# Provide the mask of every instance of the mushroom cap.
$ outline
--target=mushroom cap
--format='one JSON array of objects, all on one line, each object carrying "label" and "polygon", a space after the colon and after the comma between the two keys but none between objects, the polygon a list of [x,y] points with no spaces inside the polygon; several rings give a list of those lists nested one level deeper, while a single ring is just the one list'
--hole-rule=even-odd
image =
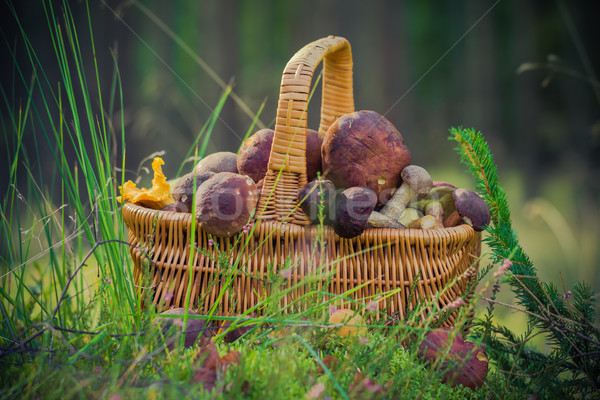
[{"label": "mushroom cap", "polygon": [[408,184],[416,193],[419,197],[423,197],[427,195],[432,188],[432,180],[430,174],[423,168],[419,166],[415,165],[408,165],[402,169],[401,176],[403,183]]},{"label": "mushroom cap", "polygon": [[477,231],[482,231],[486,225],[489,225],[491,216],[489,208],[486,202],[476,193],[470,190],[462,188],[454,189],[453,196],[456,209],[461,216],[466,220],[470,221],[473,228]]},{"label": "mushroom cap", "polygon": [[[237,168],[239,173],[250,176],[257,183],[266,176],[274,135],[274,129],[265,128],[258,131],[245,140],[240,148],[237,160]],[[306,129],[306,156],[307,180],[310,181],[317,177],[317,172],[321,171],[321,148],[323,141],[316,130]]]},{"label": "mushroom cap", "polygon": [[337,188],[348,188],[358,186],[367,187],[376,192],[378,203],[383,204],[391,197],[394,189],[401,183],[400,172],[403,168],[411,163],[411,156],[402,136],[389,120],[374,111],[357,111],[340,117],[329,127],[322,146],[322,166],[324,176],[335,184]]},{"label": "mushroom cap", "polygon": [[322,171],[322,160],[321,149],[323,142],[323,138],[319,135],[317,131],[311,129],[307,129],[306,134],[306,156],[307,180],[309,181],[314,180],[317,176],[318,172]]},{"label": "mushroom cap", "polygon": [[196,175],[196,188],[198,188],[201,184],[216,174],[210,171],[206,171],[198,174],[195,174],[194,172],[184,175],[177,180],[172,187],[171,194],[176,203],[176,207],[182,211],[180,212],[191,212],[194,188],[194,175]]},{"label": "mushroom cap", "polygon": [[[194,345],[199,336],[204,337],[208,337],[204,321],[200,319],[194,319],[190,318],[187,322],[187,327],[185,333],[184,348],[192,347]],[[161,318],[162,329],[165,333],[173,326],[177,327],[177,335],[182,333],[183,327],[183,319],[179,318]],[[161,313],[161,315],[183,315],[186,309],[179,307],[181,308],[173,308]],[[196,312],[189,310],[187,315],[201,315]],[[168,348],[173,348],[173,343],[171,343]]]},{"label": "mushroom cap", "polygon": [[218,236],[230,236],[239,232],[249,221],[258,200],[258,191],[256,185],[249,176],[227,172],[217,174],[198,187],[196,198],[196,218],[201,229],[208,233]]},{"label": "mushroom cap", "polygon": [[440,187],[445,186],[453,188],[451,189],[456,189],[457,187],[453,184],[446,181],[443,181],[436,180],[432,181],[432,187]]},{"label": "mushroom cap", "polygon": [[333,222],[335,211],[335,186],[331,181],[323,179],[319,181],[315,179],[301,188],[298,193],[298,202],[303,211],[309,218],[312,223],[319,223],[319,205],[322,200],[324,206],[323,211],[324,223],[329,224]]},{"label": "mushroom cap", "polygon": [[216,173],[225,172],[238,173],[237,164],[237,154],[230,152],[222,151],[224,152],[217,152],[206,156],[198,162],[194,169],[194,173],[198,174],[209,171]]},{"label": "mushroom cap", "polygon": [[335,214],[334,229],[335,233],[341,237],[349,239],[360,235],[367,227],[368,219],[374,209],[377,202],[377,197],[374,191],[366,187],[353,187],[345,190],[337,196],[335,203]]},{"label": "mushroom cap", "polygon": [[459,335],[455,336],[452,342],[449,344],[451,328],[439,328],[427,333],[423,341],[419,346],[419,352],[426,362],[431,362],[440,357],[446,357],[441,367],[444,372],[443,382],[454,386],[460,384],[471,389],[475,389],[483,385],[488,371],[488,358],[483,348],[473,343],[467,342]]},{"label": "mushroom cap", "polygon": [[274,135],[274,130],[266,128],[258,131],[244,141],[239,151],[239,155],[237,159],[237,166],[239,173],[247,175],[255,181],[253,182],[258,182],[264,178],[267,172],[269,159]]}]

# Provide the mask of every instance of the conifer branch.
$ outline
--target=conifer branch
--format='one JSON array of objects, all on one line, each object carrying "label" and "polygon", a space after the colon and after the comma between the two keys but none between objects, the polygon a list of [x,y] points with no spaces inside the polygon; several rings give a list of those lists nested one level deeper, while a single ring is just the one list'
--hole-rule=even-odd
[{"label": "conifer branch", "polygon": [[[450,129],[450,139],[458,143],[456,150],[460,154],[461,162],[466,165],[475,179],[476,189],[489,206],[492,218],[486,230],[488,235],[485,239],[493,254],[492,258],[495,264],[509,258],[512,264],[506,278],[514,293],[519,307],[512,305],[508,308],[519,310],[528,316],[528,332],[521,337],[515,336],[508,328],[493,324],[494,304],[500,304],[493,295],[487,308],[487,315],[475,322],[475,331],[481,334],[499,370],[507,372],[507,379],[512,383],[542,395],[569,396],[576,394],[583,399],[600,395],[600,330],[593,325],[595,314],[595,295],[589,286],[579,283],[562,295],[554,284],[539,281],[533,263],[520,245],[516,234],[512,228],[511,218],[506,194],[499,184],[497,169],[489,148],[481,133],[474,130],[459,127]],[[548,355],[530,350],[522,350],[524,345],[535,335],[534,330],[549,333],[548,341],[551,346]]]}]

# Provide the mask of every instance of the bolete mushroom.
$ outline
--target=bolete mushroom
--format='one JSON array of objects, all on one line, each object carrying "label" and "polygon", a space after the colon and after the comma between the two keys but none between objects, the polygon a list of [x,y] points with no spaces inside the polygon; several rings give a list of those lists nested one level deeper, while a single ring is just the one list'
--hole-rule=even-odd
[{"label": "bolete mushroom", "polygon": [[345,190],[337,196],[335,206],[335,212],[334,231],[341,237],[349,239],[360,235],[367,227],[367,222],[377,203],[377,197],[374,191],[366,187],[353,187]]},{"label": "bolete mushroom", "polygon": [[398,222],[399,222],[405,226],[408,226],[412,221],[417,220],[425,215],[420,210],[410,207],[406,207],[400,216],[399,220],[398,218]]},{"label": "bolete mushroom", "polygon": [[455,209],[452,195],[455,189],[450,186],[434,186],[425,197],[417,202],[417,209],[421,210],[424,215],[432,215],[435,219],[435,229],[441,229],[445,227],[443,223],[445,215],[450,213]]},{"label": "bolete mushroom", "polygon": [[240,148],[237,160],[237,168],[239,173],[247,175],[257,183],[265,177],[268,167],[268,162],[270,155],[274,134],[274,130],[266,128],[258,131],[245,140]]},{"label": "bolete mushroom", "polygon": [[192,172],[181,177],[172,185],[171,194],[175,202],[174,207],[181,212],[191,213],[194,190],[194,178],[196,183],[196,188],[198,188],[201,184],[216,174],[210,171],[208,171],[196,175]]},{"label": "bolete mushroom", "polygon": [[491,217],[487,203],[476,193],[470,190],[462,188],[454,189],[453,195],[454,203],[456,210],[447,217],[444,221],[444,225],[447,227],[455,226],[462,221],[463,221],[472,226],[475,231],[482,231],[485,226],[489,225]]},{"label": "bolete mushroom", "polygon": [[248,176],[227,172],[221,172],[206,181],[198,187],[196,197],[196,218],[201,229],[208,233],[218,236],[230,236],[240,231],[249,222],[258,201],[258,191],[255,183]]},{"label": "bolete mushroom", "polygon": [[436,221],[434,217],[431,215],[424,215],[424,216],[416,220],[410,222],[407,226],[410,229],[431,229],[435,228]]},{"label": "bolete mushroom", "polygon": [[311,129],[307,129],[306,134],[306,157],[307,179],[309,181],[313,180],[318,177],[318,172],[322,172],[322,159],[321,150],[323,142],[323,138],[319,135],[317,131]]},{"label": "bolete mushroom", "polygon": [[369,217],[367,222],[369,226],[379,228],[389,228],[402,229],[406,227],[398,221],[387,216],[377,211],[373,211]]},{"label": "bolete mushroom", "polygon": [[[183,318],[167,318],[164,316],[175,315],[182,315],[186,312],[184,308],[173,308],[163,312],[159,315],[163,334],[169,334],[171,329],[175,329],[176,333],[171,337],[167,338],[168,348],[172,349],[174,347],[174,343],[182,333],[185,335],[184,343],[184,347],[188,348],[193,346],[197,340],[199,336],[202,337],[208,338],[208,333],[206,329],[204,320],[193,318],[188,318],[186,330],[183,332]],[[196,316],[201,315],[191,310],[188,310],[188,315]]]},{"label": "bolete mushroom", "polygon": [[432,187],[432,182],[431,177],[425,169],[416,165],[409,165],[402,169],[401,173],[402,183],[398,189],[394,193],[391,199],[385,205],[381,211],[384,214],[394,219],[398,220],[406,207],[415,196],[423,197],[428,194]]},{"label": "bolete mushroom", "polygon": [[222,151],[224,152],[218,152],[208,155],[198,162],[198,163],[195,167],[193,172],[198,175],[205,172],[211,172],[216,173],[225,172],[238,173],[237,164],[237,154],[230,152]]},{"label": "bolete mushroom", "polygon": [[[245,140],[240,149],[237,161],[237,166],[238,172],[249,176],[257,183],[266,176],[274,135],[274,130],[266,128],[258,131]],[[307,129],[306,134],[306,157],[307,179],[310,181],[317,177],[317,172],[321,170],[321,146],[323,141],[317,132],[311,129]]]},{"label": "bolete mushroom", "polygon": [[322,163],[324,177],[331,180],[338,188],[348,188],[358,186],[367,187],[375,192],[378,202],[384,204],[391,196],[392,191],[401,183],[400,171],[411,163],[411,156],[402,136],[394,126],[383,116],[373,111],[358,111],[340,117],[330,126],[323,142],[322,151]]},{"label": "bolete mushroom", "polygon": [[459,335],[454,336],[452,342],[452,330],[449,328],[439,328],[427,333],[423,341],[419,346],[419,355],[427,362],[433,362],[437,359],[445,356],[447,359],[443,362],[441,367],[443,372],[443,382],[454,386],[460,384],[471,389],[475,389],[483,385],[488,371],[488,358],[483,348],[473,343],[467,342]]},{"label": "bolete mushroom", "polygon": [[323,210],[323,222],[329,226],[333,223],[335,216],[335,186],[331,181],[323,179],[321,180],[313,180],[300,189],[298,195],[298,202],[303,211],[309,218],[312,223],[319,223],[319,208],[322,204]]}]

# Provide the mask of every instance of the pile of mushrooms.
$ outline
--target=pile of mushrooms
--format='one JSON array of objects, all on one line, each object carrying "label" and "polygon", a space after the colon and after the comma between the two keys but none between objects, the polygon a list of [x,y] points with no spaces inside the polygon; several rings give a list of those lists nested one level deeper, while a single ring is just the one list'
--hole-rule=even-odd
[{"label": "pile of mushrooms", "polygon": [[369,219],[369,225],[376,227],[383,227],[398,228],[397,223],[408,228],[433,229],[441,229],[456,226],[465,223],[471,225],[475,231],[481,231],[490,223],[490,212],[486,202],[476,193],[468,189],[460,188],[446,182],[434,181],[425,169],[416,165],[410,165],[401,170],[402,183],[380,212],[374,212]]},{"label": "pile of mushrooms", "polygon": [[411,156],[402,136],[387,119],[373,111],[358,111],[341,117],[328,129],[321,149],[323,178],[313,180],[300,190],[298,202],[313,223],[318,222],[318,204],[326,211],[324,222],[331,225],[340,237],[351,238],[358,236],[367,228],[422,229],[442,229],[467,223],[480,232],[490,221],[490,213],[486,202],[474,192],[442,181],[433,181],[429,173],[422,167],[411,164]]},{"label": "pile of mushrooms", "polygon": [[[445,182],[434,181],[425,169],[412,163],[411,154],[398,130],[383,116],[373,111],[358,111],[340,117],[331,125],[323,140],[315,130],[306,129],[306,156],[308,184],[300,188],[297,200],[299,206],[314,224],[322,222],[332,227],[341,238],[353,238],[363,233],[366,228],[421,229],[442,229],[468,223],[477,231],[483,230],[490,221],[490,212],[484,200],[474,192]],[[204,157],[191,172],[183,176],[171,185],[169,194],[165,178],[162,190],[150,190],[161,194],[160,202],[154,201],[150,206],[168,211],[189,213],[194,209],[199,226],[207,233],[218,236],[229,236],[239,233],[252,220],[266,174],[274,135],[273,129],[261,129],[248,138],[242,145],[238,154],[230,152],[218,152]]]}]

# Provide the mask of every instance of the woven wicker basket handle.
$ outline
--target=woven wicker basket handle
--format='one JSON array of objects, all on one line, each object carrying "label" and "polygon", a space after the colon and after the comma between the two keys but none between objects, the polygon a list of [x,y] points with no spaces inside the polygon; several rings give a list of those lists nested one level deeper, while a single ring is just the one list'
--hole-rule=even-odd
[{"label": "woven wicker basket handle", "polygon": [[310,43],[297,52],[287,64],[283,72],[276,118],[275,132],[269,162],[269,168],[264,183],[258,210],[260,219],[273,219],[305,225],[309,223],[302,211],[297,209],[297,190],[307,183],[306,168],[306,145],[307,107],[313,74],[319,63],[323,60],[323,78],[321,112],[319,134],[323,137],[333,122],[343,114],[354,112],[352,65],[352,58],[350,44],[345,38],[330,36]]}]

